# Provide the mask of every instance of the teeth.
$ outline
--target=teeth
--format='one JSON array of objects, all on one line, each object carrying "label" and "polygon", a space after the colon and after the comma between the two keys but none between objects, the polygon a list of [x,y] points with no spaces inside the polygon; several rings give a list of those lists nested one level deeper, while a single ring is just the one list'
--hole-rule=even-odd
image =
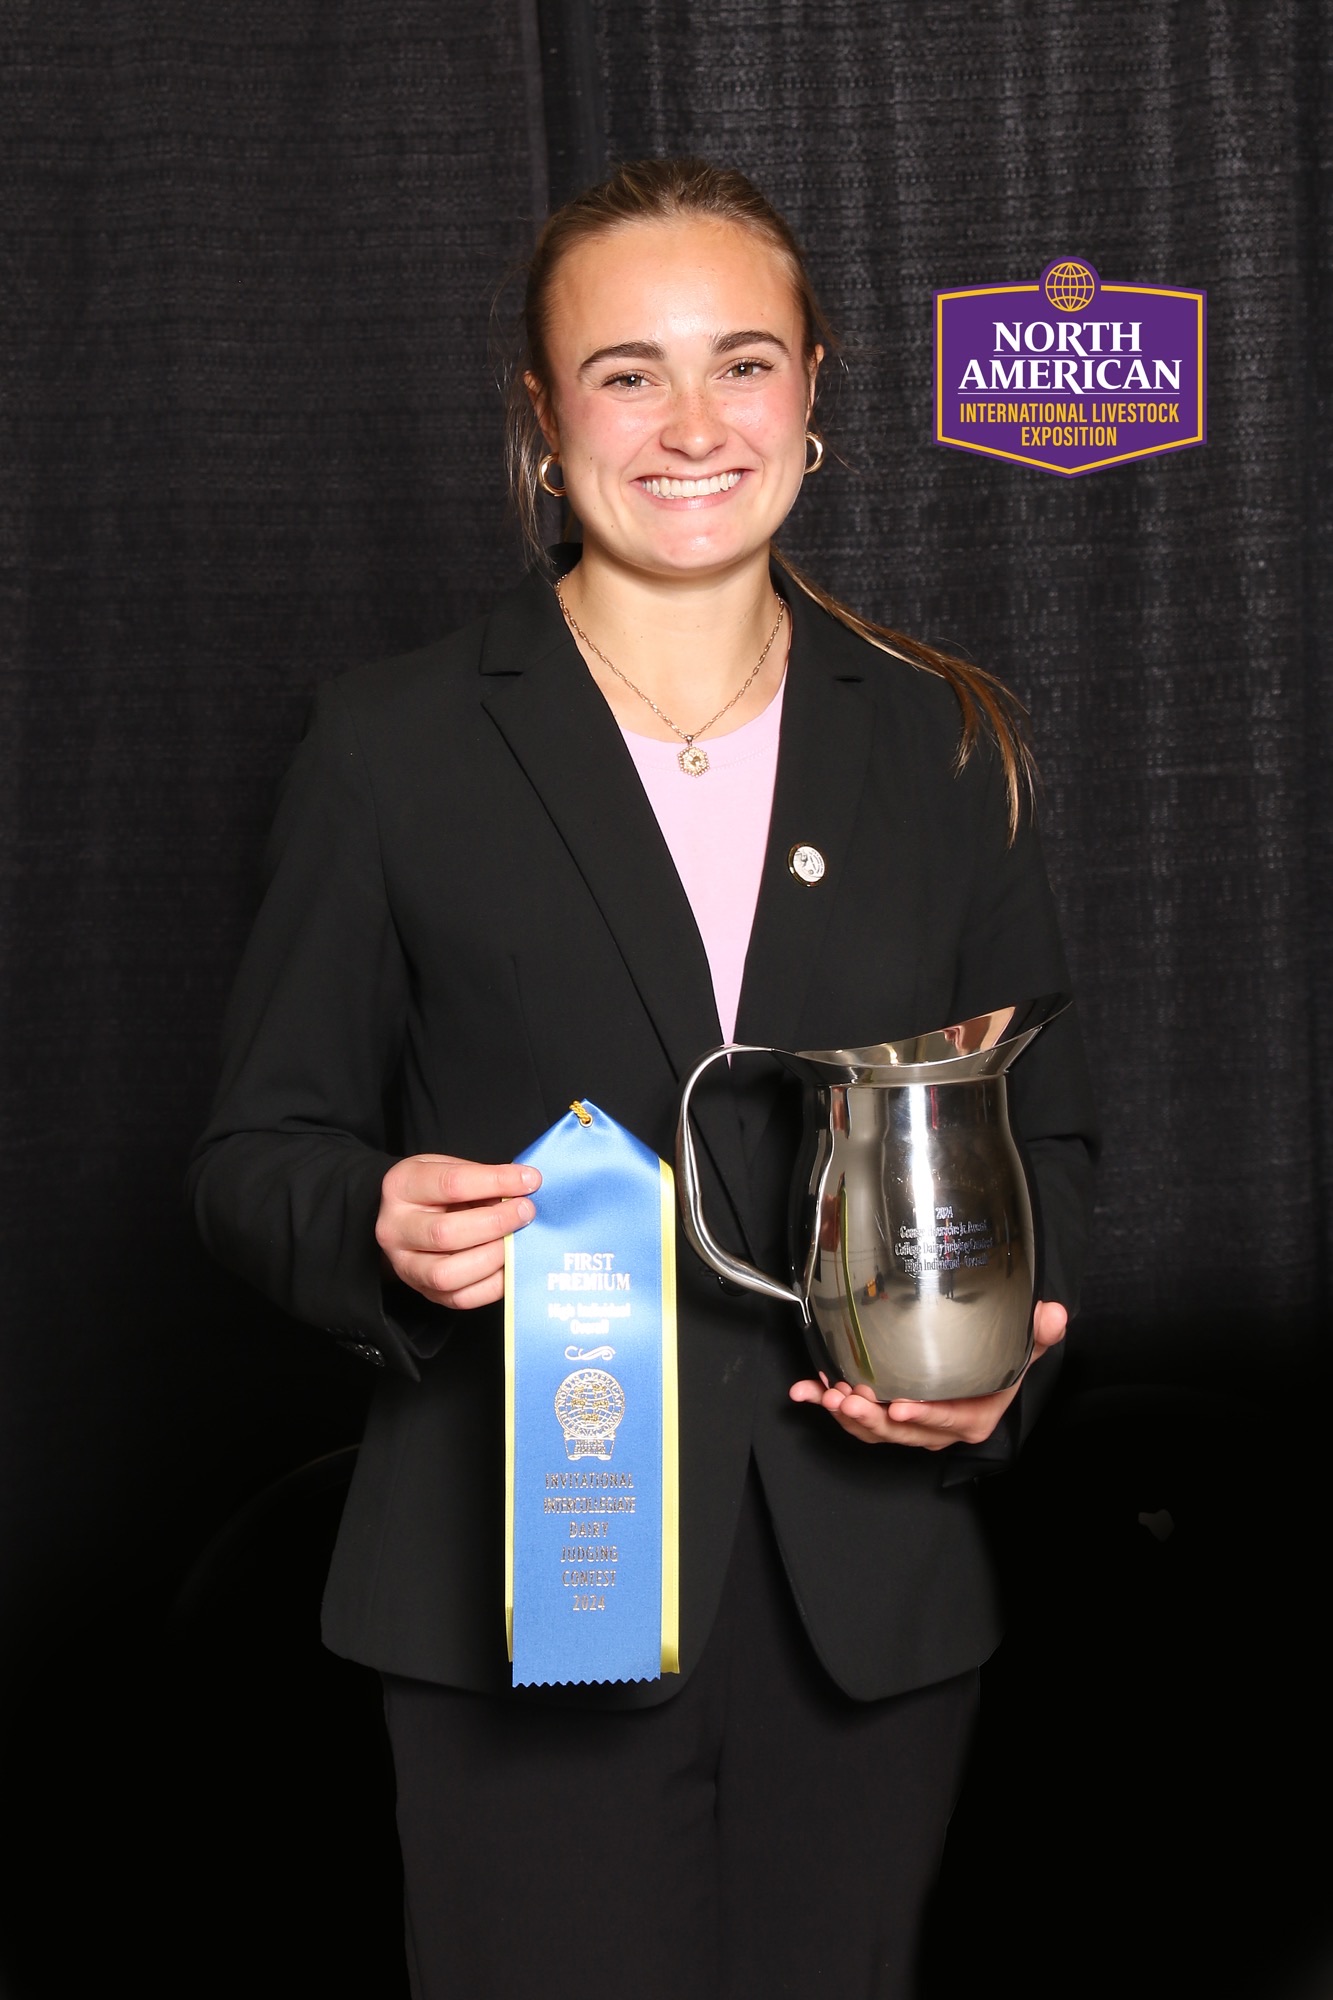
[{"label": "teeth", "polygon": [[739,482],[742,476],[740,472],[730,472],[705,479],[648,479],[644,483],[648,492],[655,497],[686,498],[732,490]]}]

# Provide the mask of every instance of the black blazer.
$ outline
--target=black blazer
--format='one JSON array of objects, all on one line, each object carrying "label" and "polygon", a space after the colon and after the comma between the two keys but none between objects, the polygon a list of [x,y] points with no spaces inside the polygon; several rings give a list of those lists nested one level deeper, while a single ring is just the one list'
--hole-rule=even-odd
[{"label": "black blazer", "polygon": [[[585,1095],[669,1159],[681,1077],[721,1037],[704,949],[678,877],[615,721],[583,665],[546,580],[534,573],[481,621],[423,652],[346,674],[322,689],[284,791],[267,858],[267,889],[229,1008],[220,1092],[190,1171],[198,1224],[211,1250],[285,1308],[383,1366],[327,1587],[324,1636],[334,1650],[395,1673],[476,1689],[508,1689],[502,1606],[502,1390],[500,1308],[453,1315],[382,1279],[374,1229],[382,1177],[394,1158],[424,1150],[507,1161]],[[772,825],[737,1022],[737,1039],[793,1048],[867,1044],[936,1026],[1068,984],[1050,893],[1032,828],[1008,848],[999,759],[983,748],[955,775],[958,704],[940,680],[879,652],[790,588],[793,631]],[[793,1310],[725,1290],[680,1241],[682,1672],[698,1659],[717,1605],[748,1457],[754,1453],[798,1606],[828,1672],[853,1696],[872,1698],[965,1671],[989,1654],[1000,1633],[993,1584],[973,1505],[971,1474],[1013,1448],[1055,1366],[1043,1361],[991,1447],[938,1454],[853,1442],[820,1410],[790,1404],[787,1387],[809,1368]],[[799,1104],[775,1064],[751,1058],[698,1094],[709,1216],[739,1250],[779,1270]],[[1078,1033],[1071,1014],[1046,1030],[1012,1072],[1012,1113],[1034,1172],[1044,1230],[1044,1295],[1074,1305],[1087,1223],[1092,1119]],[[828,870],[813,889],[792,878],[786,856],[798,841],[819,847]],[[631,1706],[667,1698],[674,1679],[580,1697]]]}]

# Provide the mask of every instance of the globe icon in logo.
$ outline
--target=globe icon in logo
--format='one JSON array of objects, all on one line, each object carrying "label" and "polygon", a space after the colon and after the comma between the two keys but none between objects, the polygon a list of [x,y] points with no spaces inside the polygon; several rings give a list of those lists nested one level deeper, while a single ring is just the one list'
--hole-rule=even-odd
[{"label": "globe icon in logo", "polygon": [[1073,260],[1065,260],[1054,264],[1047,274],[1044,285],[1045,294],[1050,304],[1058,310],[1069,313],[1082,311],[1091,303],[1095,292],[1095,278],[1088,266]]}]

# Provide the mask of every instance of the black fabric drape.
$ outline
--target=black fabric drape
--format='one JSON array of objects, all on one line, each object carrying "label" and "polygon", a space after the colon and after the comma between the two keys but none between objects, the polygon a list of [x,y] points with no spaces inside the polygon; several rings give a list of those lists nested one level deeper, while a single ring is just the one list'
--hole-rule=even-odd
[{"label": "black fabric drape", "polygon": [[7,1509],[5,1647],[24,1649],[47,1620],[106,1588],[108,1544],[131,1579],[175,1562],[265,1474],[356,1433],[362,1375],[313,1335],[281,1334],[196,1254],[179,1200],[183,1160],[211,1093],[220,1010],[252,908],[257,854],[313,686],[345,665],[423,641],[474,616],[522,567],[503,514],[499,407],[488,346],[492,298],[508,267],[526,255],[545,192],[534,21],[520,8],[453,10],[419,0],[339,7],[289,0],[196,9],[137,0],[110,9],[71,3],[7,11],[0,119],[4,252],[0,329],[6,469],[0,528],[5,637],[0,700],[0,882],[6,941],[0,1036],[8,1076],[0,1221],[6,1264],[5,1466],[21,1479],[22,1512]]}]

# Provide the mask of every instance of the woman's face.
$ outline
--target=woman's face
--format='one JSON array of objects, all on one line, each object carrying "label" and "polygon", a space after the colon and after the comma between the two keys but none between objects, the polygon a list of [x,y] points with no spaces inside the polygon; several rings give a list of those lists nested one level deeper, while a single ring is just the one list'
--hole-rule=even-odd
[{"label": "woman's face", "polygon": [[781,257],[756,234],[733,223],[696,218],[624,225],[580,244],[562,259],[553,279],[547,341],[551,378],[549,401],[528,381],[549,448],[558,456],[570,502],[583,527],[585,545],[630,568],[654,574],[698,575],[733,568],[765,550],[799,492],[806,456],[805,433],[821,351],[806,365],[803,318],[789,271]]}]

